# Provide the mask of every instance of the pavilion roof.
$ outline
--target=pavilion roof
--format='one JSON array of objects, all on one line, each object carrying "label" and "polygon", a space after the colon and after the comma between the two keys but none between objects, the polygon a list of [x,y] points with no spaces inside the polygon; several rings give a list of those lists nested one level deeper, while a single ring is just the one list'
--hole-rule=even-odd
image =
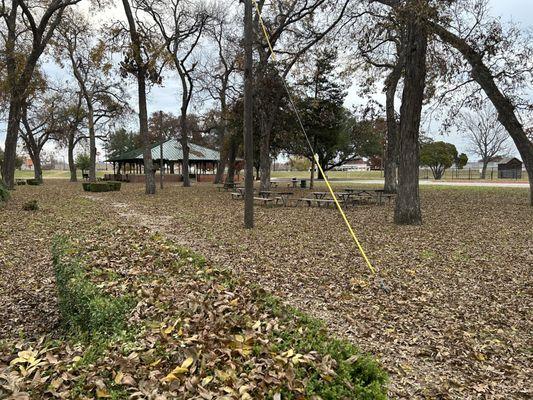
[{"label": "pavilion roof", "polygon": [[[216,151],[193,143],[189,143],[189,161],[220,161],[220,153]],[[181,143],[176,139],[169,139],[163,143],[163,159],[169,161],[183,161],[183,153]],[[128,161],[135,161],[143,159],[143,152],[142,147],[119,155],[114,157],[110,157],[107,161],[111,162]],[[154,143],[151,150],[153,160],[160,160],[160,147],[161,143]]]}]

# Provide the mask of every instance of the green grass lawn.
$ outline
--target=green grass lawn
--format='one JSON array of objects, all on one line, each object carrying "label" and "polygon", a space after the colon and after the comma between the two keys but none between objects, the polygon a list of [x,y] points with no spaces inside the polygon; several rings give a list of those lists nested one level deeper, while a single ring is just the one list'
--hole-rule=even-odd
[{"label": "green grass lawn", "polygon": [[[333,179],[359,180],[382,179],[384,178],[383,171],[328,171],[327,174],[328,178]],[[480,180],[478,171],[460,170],[458,174],[456,171],[447,170],[442,180]],[[274,178],[287,178],[310,179],[310,172],[304,171],[272,171],[271,176]],[[501,179],[497,178],[497,173],[493,174],[492,179],[490,173],[488,173],[486,181],[514,181],[514,179]],[[431,172],[425,170],[421,170],[420,175],[420,180],[433,179]],[[523,173],[521,178],[516,181],[528,181],[527,173]]]},{"label": "green grass lawn", "polygon": [[[43,179],[70,179],[70,172],[67,170],[44,170],[43,173]],[[34,170],[16,170],[15,175],[15,179],[29,179],[34,178]],[[97,171],[97,177],[103,177],[106,171]],[[79,170],[77,174],[78,179],[82,179],[82,174]]]},{"label": "green grass lawn", "polygon": [[[379,179],[383,177],[382,171],[328,171],[326,175],[330,178],[334,178],[339,179],[339,178],[350,179]],[[273,179],[274,178],[291,178],[295,177],[301,179],[305,178],[308,179],[310,178],[310,173],[306,171],[272,171],[271,175]]]}]

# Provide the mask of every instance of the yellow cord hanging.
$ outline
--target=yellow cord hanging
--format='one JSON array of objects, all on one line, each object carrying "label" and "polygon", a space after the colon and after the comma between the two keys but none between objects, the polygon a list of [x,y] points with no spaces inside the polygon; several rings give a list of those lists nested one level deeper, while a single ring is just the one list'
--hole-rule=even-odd
[{"label": "yellow cord hanging", "polygon": [[[376,271],[372,264],[368,258],[350,223],[332,188],[330,183],[323,170],[319,162],[318,156],[315,152],[313,147],[309,139],[299,113],[293,101],[285,79],[281,77],[288,95],[289,100],[296,115],[310,149],[315,159],[315,163],[324,179],[327,187],[348,229],[348,230],[356,245],[372,274],[376,274]],[[260,10],[256,0],[252,0],[255,6],[258,18],[260,24],[267,43],[273,60],[277,61],[275,53],[272,45]]]}]

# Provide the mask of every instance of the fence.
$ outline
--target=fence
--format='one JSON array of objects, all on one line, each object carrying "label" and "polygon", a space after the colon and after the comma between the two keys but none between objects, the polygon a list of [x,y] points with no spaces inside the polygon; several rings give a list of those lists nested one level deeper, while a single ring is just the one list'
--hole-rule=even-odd
[{"label": "fence", "polygon": [[[446,180],[481,180],[481,170],[474,168],[465,168],[463,169],[451,168],[446,170],[442,178]],[[505,171],[509,176],[504,178],[499,178],[498,169],[497,167],[487,168],[485,179],[488,180],[508,180],[527,181],[528,177],[527,173],[524,171],[520,174],[515,170],[509,170]],[[429,168],[420,168],[420,179],[433,179],[433,174]]]}]

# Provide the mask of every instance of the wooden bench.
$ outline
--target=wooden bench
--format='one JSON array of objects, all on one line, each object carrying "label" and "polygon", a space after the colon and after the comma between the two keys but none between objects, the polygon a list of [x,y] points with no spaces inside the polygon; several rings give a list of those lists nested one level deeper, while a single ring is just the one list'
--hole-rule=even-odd
[{"label": "wooden bench", "polygon": [[387,199],[388,203],[390,204],[392,200],[396,198],[397,195],[393,193],[382,193],[380,197],[380,204],[383,204],[383,200],[386,199]]},{"label": "wooden bench", "polygon": [[254,197],[254,201],[258,201],[263,203],[265,206],[275,201],[273,198],[272,198]]},{"label": "wooden bench", "polygon": [[242,194],[239,192],[233,192],[232,194],[231,192],[232,199],[239,199],[243,198],[243,194]]},{"label": "wooden bench", "polygon": [[[335,200],[331,199],[316,199],[318,206],[323,206],[323,205],[327,206],[331,205],[335,205]],[[336,200],[340,203],[338,204],[343,204],[345,200],[339,199]]]},{"label": "wooden bench", "polygon": [[298,199],[297,200],[297,204],[301,202],[302,203],[307,203],[308,206],[311,207],[313,203],[313,202],[317,202],[317,199],[315,198],[300,198]]}]

